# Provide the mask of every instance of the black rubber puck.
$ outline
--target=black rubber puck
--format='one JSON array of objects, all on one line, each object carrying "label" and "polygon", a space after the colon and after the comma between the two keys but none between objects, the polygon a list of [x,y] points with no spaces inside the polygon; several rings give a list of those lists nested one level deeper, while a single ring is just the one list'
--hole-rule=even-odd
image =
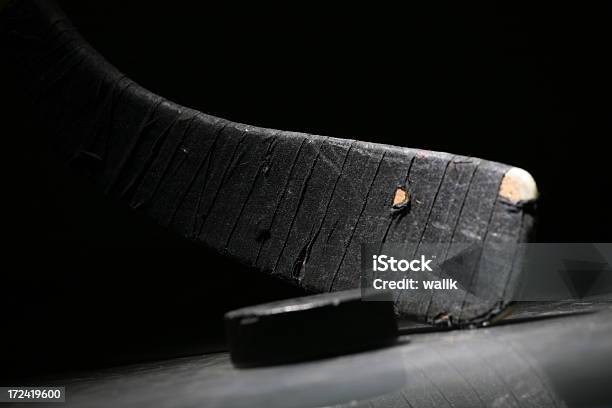
[{"label": "black rubber puck", "polygon": [[398,332],[392,301],[362,301],[361,290],[352,290],[311,296],[270,303],[231,311],[225,315],[226,329],[232,362],[238,367],[249,367],[273,365],[298,362],[339,355],[390,345],[396,341]]}]

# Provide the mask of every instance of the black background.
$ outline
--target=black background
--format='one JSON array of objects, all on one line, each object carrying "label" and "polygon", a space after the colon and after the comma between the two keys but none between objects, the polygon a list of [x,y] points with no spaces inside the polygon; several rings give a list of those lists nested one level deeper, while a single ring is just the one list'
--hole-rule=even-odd
[{"label": "black background", "polygon": [[[611,242],[609,140],[612,133],[610,117],[609,10],[583,5],[550,5],[526,3],[444,5],[432,2],[411,2],[398,7],[332,8],[315,6],[255,8],[243,6],[134,1],[63,1],[63,6],[87,40],[123,72],[147,88],[174,101],[225,118],[254,125],[456,153],[503,162],[527,169],[535,178],[540,190],[538,240],[544,242]],[[213,349],[223,342],[221,313],[234,307],[297,294],[301,292],[214,257],[195,245],[180,240],[104,196],[54,158],[22,122],[9,120],[8,132],[18,144],[11,152],[16,209],[7,214],[18,228],[10,230],[12,261],[6,274],[11,276],[3,291],[4,308],[14,325],[5,352],[18,375],[104,365]],[[17,106],[7,117],[19,118],[22,113]]]}]

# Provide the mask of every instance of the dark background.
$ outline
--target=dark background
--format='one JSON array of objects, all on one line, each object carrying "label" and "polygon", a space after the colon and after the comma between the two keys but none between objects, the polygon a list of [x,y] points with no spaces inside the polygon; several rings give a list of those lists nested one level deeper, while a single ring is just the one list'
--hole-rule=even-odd
[{"label": "dark background", "polygon": [[[173,2],[62,0],[64,8],[87,40],[118,68],[145,87],[176,102],[232,120],[255,125],[456,153],[509,163],[530,171],[540,188],[538,240],[545,242],[611,242],[609,146],[611,123],[610,117],[609,10],[580,4],[525,4],[445,5],[429,2],[402,4],[403,8],[316,8],[312,6],[270,8]],[[8,263],[2,297],[13,325],[4,354],[12,364],[10,373],[15,376],[107,365],[218,349],[223,343],[222,313],[236,307],[297,294],[301,292],[215,257],[195,245],[177,239],[118,203],[111,201],[53,157],[22,122],[7,131],[23,143],[10,150],[16,171],[10,172],[17,209],[6,215],[19,226],[10,232],[12,261]],[[6,118],[23,115],[16,107]]]}]

